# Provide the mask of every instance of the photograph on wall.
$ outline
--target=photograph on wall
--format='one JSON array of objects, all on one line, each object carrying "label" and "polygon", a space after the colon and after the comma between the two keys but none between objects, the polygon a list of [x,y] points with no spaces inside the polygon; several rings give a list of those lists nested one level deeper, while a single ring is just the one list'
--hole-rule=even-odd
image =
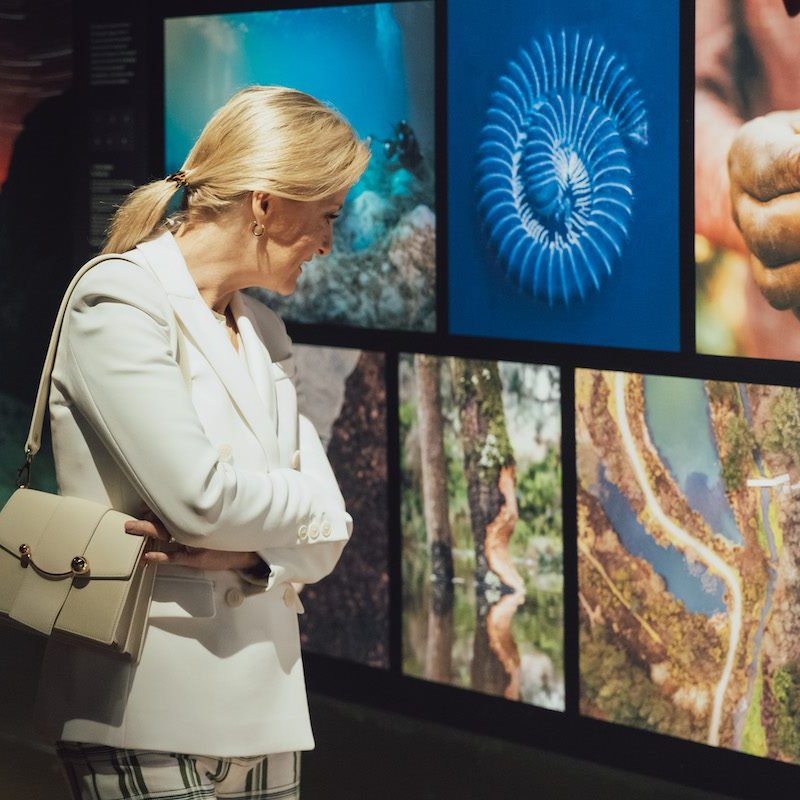
[{"label": "photograph on wall", "polygon": [[576,374],[576,424],[580,663],[580,709],[586,716],[779,760],[800,763],[800,412],[800,390],[795,388],[579,369]]},{"label": "photograph on wall", "polygon": [[800,237],[797,232],[800,177],[796,168],[797,132],[800,128],[800,17],[790,17],[781,0],[704,0],[696,5],[695,82],[695,172],[696,349],[699,353],[792,360],[800,359]]},{"label": "photograph on wall", "polygon": [[295,362],[299,412],[311,420],[319,434],[353,522],[353,534],[335,570],[320,582],[303,587],[300,596],[306,612],[300,616],[301,641],[305,651],[343,658],[376,667],[388,667],[388,534],[385,357],[383,353],[361,350],[295,344],[293,348]]},{"label": "photograph on wall", "polygon": [[448,23],[448,265],[450,333],[477,336],[663,350],[679,350],[678,114],[679,64],[679,4],[650,0],[633,4],[620,0],[549,0],[533,3],[491,3],[486,0],[464,0]]},{"label": "photograph on wall", "polygon": [[284,319],[306,323],[327,323],[378,329],[434,331],[436,327],[436,244],[434,104],[434,0],[281,10],[173,18],[165,19],[165,172],[179,170],[203,124],[235,91],[253,84],[289,86],[308,93],[338,109],[370,145],[372,157],[363,177],[351,190],[335,226],[333,252],[307,264],[294,295],[286,297],[257,290]]},{"label": "photograph on wall", "polygon": [[401,355],[399,367],[403,559],[403,673],[555,710],[564,709],[560,376],[557,368],[552,366],[417,355]]}]

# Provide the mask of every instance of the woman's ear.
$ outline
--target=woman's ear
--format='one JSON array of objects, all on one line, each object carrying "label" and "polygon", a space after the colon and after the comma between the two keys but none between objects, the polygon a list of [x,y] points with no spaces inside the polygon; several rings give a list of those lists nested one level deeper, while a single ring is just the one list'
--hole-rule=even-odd
[{"label": "woman's ear", "polygon": [[257,222],[262,223],[265,216],[266,216],[270,199],[270,195],[268,193],[257,191],[253,191],[251,199],[251,210],[253,217]]}]

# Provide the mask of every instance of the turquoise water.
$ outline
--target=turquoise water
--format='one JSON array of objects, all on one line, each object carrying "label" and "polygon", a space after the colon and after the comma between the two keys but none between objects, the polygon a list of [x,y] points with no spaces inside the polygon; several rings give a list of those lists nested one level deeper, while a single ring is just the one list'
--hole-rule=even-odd
[{"label": "turquoise water", "polygon": [[300,89],[336,106],[349,120],[362,137],[388,138],[398,120],[410,120],[423,146],[434,147],[415,112],[420,100],[413,95],[426,85],[419,70],[433,73],[433,59],[422,52],[420,42],[432,41],[433,5],[430,1],[403,4],[381,3],[367,5],[208,15],[165,20],[165,136],[167,172],[178,169],[206,121],[236,90],[251,84],[276,84]]},{"label": "turquoise water", "polygon": [[717,445],[712,432],[706,391],[702,380],[649,375],[644,377],[645,418],[650,435],[666,467],[682,489],[691,508],[702,515],[714,532],[722,535],[732,542],[741,544],[743,539],[724,491]]},{"label": "turquoise water", "polygon": [[647,560],[659,576],[665,581],[668,591],[684,604],[689,612],[710,615],[726,611],[724,600],[724,587],[721,580],[711,575],[697,563],[691,565],[682,553],[672,546],[663,547],[656,542],[639,522],[627,499],[614,484],[607,480],[602,468],[599,483],[599,499],[608,518],[623,544],[631,555]]}]

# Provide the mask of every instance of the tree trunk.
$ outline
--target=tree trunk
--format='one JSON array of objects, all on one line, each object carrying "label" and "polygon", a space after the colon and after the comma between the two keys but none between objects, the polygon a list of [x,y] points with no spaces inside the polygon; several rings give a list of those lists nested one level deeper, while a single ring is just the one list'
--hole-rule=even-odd
[{"label": "tree trunk", "polygon": [[[478,690],[514,698],[519,696],[519,653],[511,633],[511,620],[524,595],[524,582],[510,559],[509,542],[518,518],[515,490],[515,465],[502,402],[502,386],[496,362],[452,359],[453,389],[459,414],[469,509],[475,549],[476,609],[476,625],[471,672],[472,687]],[[502,602],[498,589],[515,596]],[[490,570],[499,580],[499,585],[489,577]]]},{"label": "tree trunk", "polygon": [[414,358],[417,388],[418,411],[422,482],[423,508],[431,561],[431,596],[428,619],[425,677],[434,680],[449,682],[451,677],[453,638],[453,607],[454,603],[452,541],[449,519],[447,472],[444,445],[444,426],[440,404],[440,361],[439,357],[417,354]]},{"label": "tree trunk", "polygon": [[510,590],[524,592],[524,582],[511,561],[508,547],[518,516],[515,492],[515,463],[507,431],[501,392],[502,386],[496,362],[452,359],[454,395],[459,412],[468,500],[476,557],[476,581],[483,586],[490,568]]}]

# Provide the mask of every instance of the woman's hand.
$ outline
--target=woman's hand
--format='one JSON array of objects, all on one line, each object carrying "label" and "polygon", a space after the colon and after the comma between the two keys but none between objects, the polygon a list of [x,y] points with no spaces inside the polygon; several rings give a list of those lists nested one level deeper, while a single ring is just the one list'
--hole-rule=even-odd
[{"label": "woman's hand", "polygon": [[125,525],[126,533],[147,537],[156,542],[161,542],[164,549],[150,550],[144,553],[143,560],[151,564],[165,564],[181,566],[201,570],[245,570],[256,566],[262,561],[255,552],[222,551],[181,545],[173,539],[161,521],[150,511],[146,511],[139,520],[128,521]]}]

